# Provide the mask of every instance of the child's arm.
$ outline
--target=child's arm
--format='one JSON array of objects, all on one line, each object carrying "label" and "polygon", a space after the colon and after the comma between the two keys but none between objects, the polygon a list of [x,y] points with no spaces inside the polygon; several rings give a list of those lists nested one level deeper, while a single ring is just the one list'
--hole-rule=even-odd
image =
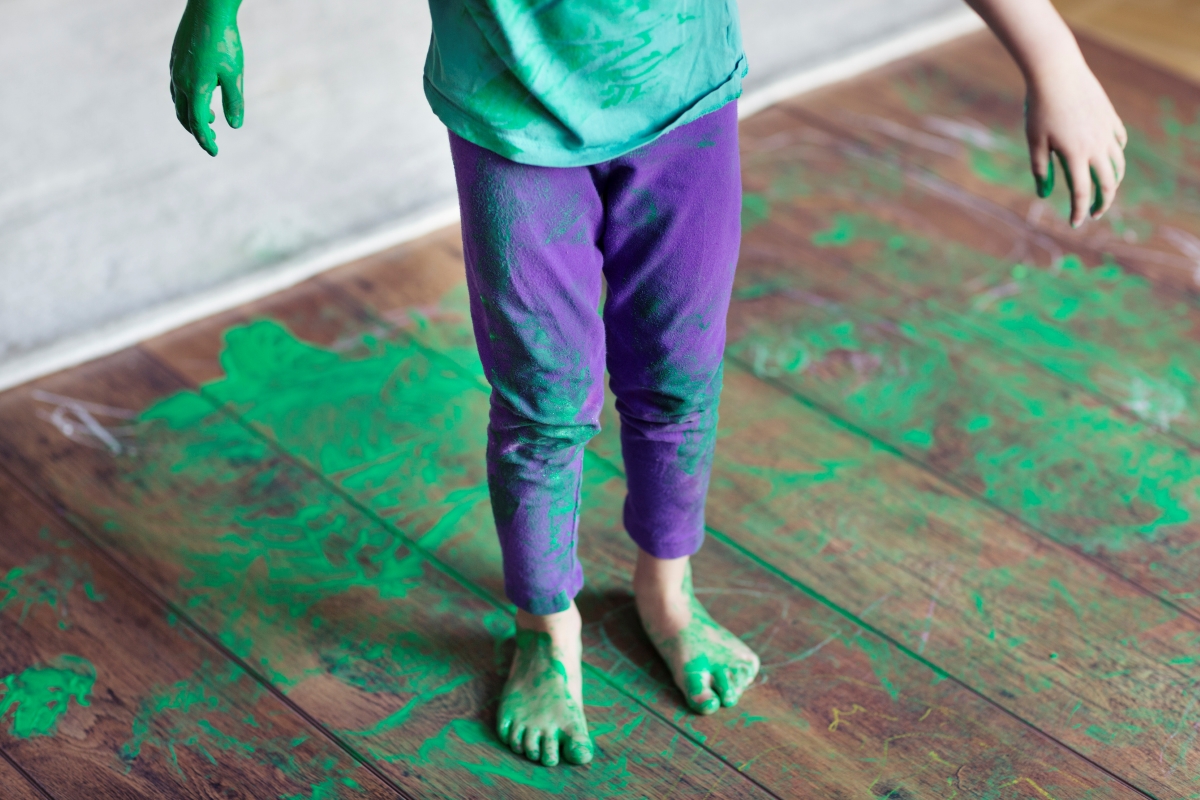
[{"label": "child's arm", "polygon": [[211,109],[213,90],[220,85],[225,118],[231,127],[238,128],[242,124],[244,109],[242,92],[243,74],[243,53],[236,18],[241,0],[188,0],[173,43],[170,62],[171,94],[179,121],[192,134],[203,149],[215,157],[218,151],[210,124],[216,119]]},{"label": "child's arm", "polygon": [[1127,140],[1126,131],[1102,87],[1087,66],[1073,36],[1049,0],[965,0],[982,17],[1012,55],[1024,75],[1027,86],[1027,135],[1030,147],[1032,166],[1039,196],[1049,196],[1054,184],[1054,167],[1050,153],[1058,153],[1072,196],[1071,224],[1076,227],[1085,219],[1093,192],[1093,176],[1098,186],[1090,211],[1095,219],[1110,207],[1125,169],[1123,148]]}]

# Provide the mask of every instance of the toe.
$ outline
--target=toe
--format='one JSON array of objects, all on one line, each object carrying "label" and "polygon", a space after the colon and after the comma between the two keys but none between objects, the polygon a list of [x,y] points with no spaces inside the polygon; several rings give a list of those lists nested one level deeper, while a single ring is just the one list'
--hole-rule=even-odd
[{"label": "toe", "polygon": [[523,754],[523,741],[525,733],[525,727],[514,724],[511,728],[508,743],[511,750],[515,753],[519,755]]},{"label": "toe", "polygon": [[733,671],[722,666],[713,672],[713,684],[722,705],[728,707],[734,706],[738,701],[740,693]]},{"label": "toe", "polygon": [[574,738],[567,743],[563,749],[563,753],[566,760],[574,764],[580,765],[589,763],[593,757],[593,748],[590,740]]},{"label": "toe", "polygon": [[559,764],[559,739],[557,733],[548,733],[543,737],[541,749],[541,762],[544,766],[551,767]]},{"label": "toe", "polygon": [[524,746],[524,753],[527,758],[533,761],[540,761],[541,751],[541,731],[534,728],[530,728],[525,731]]},{"label": "toe", "polygon": [[513,723],[513,720],[509,717],[502,717],[498,720],[497,731],[498,738],[503,742],[507,744],[510,742],[510,734]]},{"label": "toe", "polygon": [[712,679],[711,672],[705,671],[685,674],[685,693],[690,707],[699,714],[710,714],[716,711],[720,706],[720,700],[711,687]]}]

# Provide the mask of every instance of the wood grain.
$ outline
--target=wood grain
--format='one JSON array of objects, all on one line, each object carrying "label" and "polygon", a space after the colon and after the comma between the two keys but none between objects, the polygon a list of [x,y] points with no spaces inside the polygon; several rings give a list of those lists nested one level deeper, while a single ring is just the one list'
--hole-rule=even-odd
[{"label": "wood grain", "polygon": [[[198,636],[61,523],[31,501],[0,472],[0,524],[4,545],[0,552],[0,673],[11,682],[0,703],[17,703],[5,712],[0,739],[7,753],[52,794],[66,798],[86,797],[193,798],[326,794],[346,798],[394,798],[397,794],[256,682],[254,677]],[[51,717],[37,717],[41,704],[53,704]],[[79,692],[71,694],[70,680],[82,679]]]},{"label": "wood grain", "polygon": [[1055,5],[1073,27],[1143,59],[1174,71],[1194,81],[1200,82],[1200,7],[1189,0],[1055,0]]},{"label": "wood grain", "polygon": [[[915,721],[933,705],[954,710],[958,725],[972,725],[973,730],[1009,731],[1001,716],[948,683],[949,699],[933,701],[922,686],[935,676],[925,666],[898,653],[873,636],[860,631],[848,640],[826,641],[837,630],[853,631],[858,627],[758,567],[743,563],[735,581],[725,577],[740,557],[717,541],[707,545],[710,569],[699,575],[705,589],[727,600],[734,630],[755,632],[753,641],[777,642],[781,672],[796,671],[796,677],[771,676],[763,692],[743,700],[744,714],[773,723],[761,735],[774,737],[774,742],[735,734],[716,721],[688,720],[672,690],[662,691],[667,678],[641,636],[630,613],[628,579],[634,550],[619,525],[623,488],[619,468],[599,457],[587,461],[584,494],[585,519],[580,545],[589,584],[580,600],[589,620],[589,659],[608,670],[618,669],[622,685],[633,684],[678,723],[721,741],[721,754],[778,793],[789,795],[821,771],[816,761],[798,773],[793,765],[803,752],[839,753],[826,742],[805,742],[795,716],[802,709],[838,707],[828,695],[795,696],[799,686],[832,689],[833,675],[852,676],[856,687],[880,686],[870,651],[875,646],[899,663],[897,686],[903,700],[881,691],[874,701],[869,691],[853,701],[882,719]],[[356,291],[359,298],[377,305],[370,310],[375,317],[406,318],[404,303],[442,309],[441,321],[411,333],[430,341],[459,341],[470,334],[437,331],[438,326],[462,325],[462,316],[451,312],[457,287],[436,289],[451,297],[441,303],[413,292],[414,285],[396,265],[419,260],[419,254],[408,250],[340,270],[327,280]],[[482,492],[472,496],[471,506],[452,526],[445,524],[459,509],[452,507],[414,529],[421,542],[438,548],[460,573],[499,596],[502,591],[489,510]],[[300,334],[312,304],[310,288],[291,296],[280,296],[266,312],[289,330]],[[318,458],[270,411],[239,406],[264,432],[296,449],[316,467]],[[902,748],[891,756],[899,775],[911,769],[931,780],[921,791],[929,791],[948,776],[929,764],[915,768],[928,754],[920,750],[904,754]],[[469,473],[482,488],[481,439],[485,409],[481,404],[474,409],[476,438],[460,468],[465,489]],[[848,786],[871,785],[877,774],[859,776],[846,764],[829,774],[838,776],[839,783],[821,785],[821,791],[835,791]],[[765,623],[754,597],[776,597],[788,622]],[[222,339],[219,327],[179,334],[193,341],[186,350],[196,353],[196,339],[207,339],[215,359]],[[824,656],[794,668],[783,653],[802,653],[818,645]],[[173,363],[171,340],[159,340],[148,345],[160,358]],[[883,753],[891,736],[901,736],[899,728],[878,732],[874,747]],[[325,329],[326,346],[350,340],[348,333]],[[362,311],[346,310],[345,328],[348,332],[361,322]],[[976,776],[995,775],[995,762],[972,766]],[[833,719],[808,723],[807,727],[824,736]],[[816,617],[831,620],[815,631],[798,621]],[[402,425],[376,413],[375,430]],[[892,703],[912,703],[908,718]],[[1003,747],[1017,746],[1020,737],[1016,730]],[[830,670],[824,679],[808,672],[822,668]],[[951,751],[939,755],[946,764],[953,763]],[[454,275],[461,275],[461,265],[447,265]],[[847,672],[847,664],[858,664],[857,674]],[[372,490],[396,496],[377,485]]]},{"label": "wood grain", "polygon": [[[1194,233],[1200,226],[1200,138],[1195,133],[1200,116],[1200,89],[1094,42],[1084,42],[1084,51],[1126,125],[1131,140],[1125,151],[1127,171],[1114,208],[1100,221],[1090,221],[1074,231],[1066,223],[1068,197],[1060,166],[1055,194],[1047,201],[1035,197],[1023,127],[1024,85],[1010,58],[990,34],[980,33],[906,59],[857,80],[783,103],[779,107],[849,140],[870,144],[877,156],[892,162],[892,171],[927,177],[948,198],[1001,225],[1032,227],[1063,251],[1108,253],[1129,268],[1178,291],[1196,295]],[[1033,251],[1030,256],[1045,264],[1045,256]]]},{"label": "wood grain", "polygon": [[38,791],[37,787],[31,783],[6,761],[0,758],[0,784],[4,789],[6,800],[45,800],[49,796]]},{"label": "wood grain", "polygon": [[998,259],[1004,233],[975,236],[982,223],[902,179],[888,192],[870,187],[870,169],[857,166],[833,147],[809,143],[758,161],[746,172],[748,188],[769,183],[773,165],[802,163],[811,176],[841,187],[816,196],[777,197],[771,218],[748,228],[731,320],[731,352],[757,372],[806,395],[887,443],[1022,518],[1047,535],[1107,562],[1113,569],[1179,604],[1194,608],[1194,577],[1200,564],[1191,560],[1194,446],[1178,437],[1196,438],[1195,396],[1189,375],[1200,373],[1195,334],[1200,315],[1169,292],[1110,265],[1092,269],[1080,260],[1045,268]]},{"label": "wood grain", "polygon": [[[0,397],[3,436],[0,455],[51,503],[66,508],[110,552],[256,669],[289,699],[375,763],[394,782],[415,796],[484,797],[501,788],[508,797],[533,797],[557,794],[601,797],[703,795],[737,798],[767,797],[748,780],[596,675],[588,676],[587,689],[600,757],[588,768],[548,770],[513,756],[493,736],[495,702],[509,658],[510,613],[379,523],[138,352],[130,351]],[[121,452],[73,441],[37,413],[39,402],[33,391],[142,410],[129,430],[118,430]],[[326,379],[312,362],[310,389]],[[270,361],[253,361],[247,368],[269,371]],[[301,360],[318,355],[311,348],[294,355]]]}]

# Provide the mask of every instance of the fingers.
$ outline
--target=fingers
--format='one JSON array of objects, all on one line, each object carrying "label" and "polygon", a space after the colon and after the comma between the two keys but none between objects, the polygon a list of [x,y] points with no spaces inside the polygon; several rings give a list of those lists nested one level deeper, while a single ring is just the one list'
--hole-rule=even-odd
[{"label": "fingers", "polygon": [[233,128],[240,128],[243,123],[244,111],[244,99],[242,89],[243,75],[240,71],[233,75],[224,75],[219,78],[219,85],[221,89],[223,109],[226,121]]},{"label": "fingers", "polygon": [[1111,206],[1115,198],[1119,180],[1115,171],[1114,165],[1110,159],[1104,158],[1093,164],[1090,171],[1097,185],[1096,196],[1091,215],[1093,219],[1099,219]]},{"label": "fingers", "polygon": [[1109,152],[1109,159],[1112,164],[1118,186],[1123,181],[1126,170],[1126,161],[1123,150],[1118,147],[1112,147]]},{"label": "fingers", "polygon": [[1048,141],[1044,136],[1039,139],[1030,141],[1031,166],[1035,180],[1036,190],[1039,199],[1049,197],[1053,190],[1054,184],[1054,167]]},{"label": "fingers", "polygon": [[200,146],[212,156],[216,156],[218,152],[214,133],[210,125],[215,121],[215,115],[211,108],[213,89],[211,85],[197,92],[195,98],[196,102],[190,104],[190,122],[188,126]]},{"label": "fingers", "polygon": [[1069,160],[1059,153],[1071,198],[1070,224],[1075,229],[1083,222],[1092,206],[1091,200],[1093,187],[1091,176],[1091,168],[1087,161],[1074,157]]}]

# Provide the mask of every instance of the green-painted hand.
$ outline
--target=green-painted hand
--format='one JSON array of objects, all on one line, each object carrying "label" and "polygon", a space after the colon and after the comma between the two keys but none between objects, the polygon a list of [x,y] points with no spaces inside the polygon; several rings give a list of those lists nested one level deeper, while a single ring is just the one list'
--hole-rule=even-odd
[{"label": "green-painted hand", "polygon": [[214,89],[220,86],[225,117],[231,127],[237,128],[242,125],[244,110],[242,90],[243,80],[243,53],[236,19],[241,0],[189,0],[176,33],[171,54],[171,94],[179,121],[196,139],[200,146],[212,156],[216,156],[218,151],[211,125],[215,118],[211,105]]}]

